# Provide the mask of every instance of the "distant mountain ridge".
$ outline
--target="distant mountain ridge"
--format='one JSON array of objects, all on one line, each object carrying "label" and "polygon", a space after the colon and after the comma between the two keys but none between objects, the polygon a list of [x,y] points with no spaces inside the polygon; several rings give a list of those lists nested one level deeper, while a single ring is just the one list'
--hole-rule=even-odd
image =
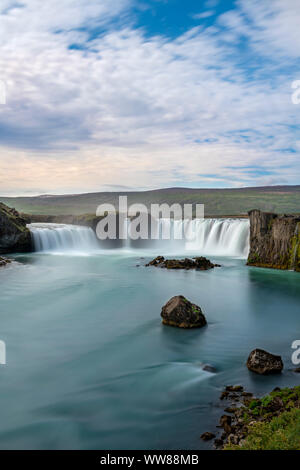
[{"label": "distant mountain ridge", "polygon": [[186,204],[205,204],[205,215],[217,216],[234,215],[244,215],[254,208],[269,212],[300,214],[300,185],[289,186],[279,185],[277,186],[266,186],[260,187],[212,189],[178,188],[169,188],[140,191],[103,192],[65,195],[43,195],[31,197],[0,197],[0,201],[22,212],[30,214],[57,215],[70,215],[95,214],[98,205],[105,203],[113,204],[118,208],[118,196],[127,196],[129,205],[136,203],[144,203],[148,208],[152,204],[161,204],[166,203],[170,205],[175,203]]},{"label": "distant mountain ridge", "polygon": [[69,197],[88,196],[92,195],[115,194],[120,194],[120,195],[136,193],[142,193],[169,192],[176,192],[180,191],[189,192],[213,192],[234,191],[238,192],[251,191],[256,191],[277,192],[281,191],[288,192],[300,191],[300,185],[279,185],[275,186],[248,187],[238,188],[195,188],[179,187],[175,187],[156,189],[137,191],[109,191],[86,193],[62,194],[44,194],[36,196],[32,196],[29,198],[35,197],[42,198],[65,197]]}]

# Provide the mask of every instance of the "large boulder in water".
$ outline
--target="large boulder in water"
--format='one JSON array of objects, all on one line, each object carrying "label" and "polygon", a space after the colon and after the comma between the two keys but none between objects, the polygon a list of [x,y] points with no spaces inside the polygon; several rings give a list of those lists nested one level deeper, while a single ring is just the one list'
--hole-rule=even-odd
[{"label": "large boulder in water", "polygon": [[180,328],[188,329],[195,328],[200,328],[206,326],[207,322],[205,317],[200,307],[190,302],[183,296],[176,296],[169,300],[165,306],[162,309],[161,315],[163,320],[164,325],[172,326]]},{"label": "large boulder in water", "polygon": [[29,230],[26,225],[26,222],[15,209],[12,209],[0,202],[0,253],[27,252],[32,250],[32,246],[31,235]]},{"label": "large boulder in water", "polygon": [[249,370],[258,374],[263,375],[281,373],[284,367],[282,359],[280,356],[274,355],[265,351],[260,349],[255,349],[257,350],[252,351],[249,357],[247,362],[247,366]]}]

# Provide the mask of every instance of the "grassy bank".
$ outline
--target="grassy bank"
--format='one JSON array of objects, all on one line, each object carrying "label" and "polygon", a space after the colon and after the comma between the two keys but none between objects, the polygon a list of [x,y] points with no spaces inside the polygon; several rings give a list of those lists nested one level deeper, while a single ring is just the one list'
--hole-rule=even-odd
[{"label": "grassy bank", "polygon": [[277,389],[261,399],[246,400],[246,404],[237,410],[236,414],[238,415],[239,431],[243,436],[238,445],[234,445],[230,442],[225,446],[225,450],[300,450],[300,386],[292,388]]}]

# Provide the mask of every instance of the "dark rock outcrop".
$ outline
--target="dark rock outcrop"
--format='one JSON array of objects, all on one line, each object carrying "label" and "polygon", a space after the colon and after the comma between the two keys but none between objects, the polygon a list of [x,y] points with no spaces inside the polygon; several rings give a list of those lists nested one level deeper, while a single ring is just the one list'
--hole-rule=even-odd
[{"label": "dark rock outcrop", "polygon": [[228,415],[223,415],[220,420],[220,427],[223,428],[226,434],[230,434],[232,431],[232,425],[231,427],[232,421],[232,417]]},{"label": "dark rock outcrop", "polygon": [[26,222],[15,209],[12,209],[0,202],[0,253],[27,252],[32,250],[32,243],[31,236],[30,232],[26,226]]},{"label": "dark rock outcrop", "polygon": [[162,256],[159,256],[157,257],[153,260],[149,262],[146,266],[147,267],[151,266],[155,266],[155,267],[159,266],[161,267],[165,260],[166,259]]},{"label": "dark rock outcrop", "polygon": [[204,441],[210,441],[216,437],[216,435],[210,432],[205,432],[205,433],[201,435],[201,439]]},{"label": "dark rock outcrop", "polygon": [[220,265],[213,264],[211,261],[203,257],[197,257],[192,259],[186,258],[182,260],[173,259],[169,260],[165,259],[163,256],[159,256],[146,265],[146,267],[152,266],[166,269],[171,270],[179,270],[183,269],[188,270],[208,270],[212,269],[216,267],[220,267]]},{"label": "dark rock outcrop", "polygon": [[162,309],[161,315],[163,320],[164,325],[172,326],[186,329],[201,328],[207,325],[206,319],[200,307],[190,302],[183,296],[176,296],[171,299]]},{"label": "dark rock outcrop", "polygon": [[6,266],[11,263],[11,260],[10,260],[6,258],[0,257],[0,268]]},{"label": "dark rock outcrop", "polygon": [[281,216],[271,213],[265,213],[258,210],[254,210],[249,213],[250,221],[250,251],[247,265],[252,266],[281,269],[284,270],[294,270],[300,272],[300,216],[293,216],[285,215]]},{"label": "dark rock outcrop", "polygon": [[247,366],[249,370],[258,374],[263,375],[281,373],[284,367],[282,359],[280,356],[274,355],[260,349],[255,349],[257,350],[252,351],[249,357],[247,362]]},{"label": "dark rock outcrop", "polygon": [[227,385],[225,390],[228,392],[232,392],[234,393],[239,392],[243,392],[244,390],[243,386],[239,385],[229,385],[228,387]]},{"label": "dark rock outcrop", "polygon": [[217,372],[217,369],[213,366],[209,364],[207,364],[203,366],[202,369],[202,370],[210,373],[214,373],[213,374]]}]

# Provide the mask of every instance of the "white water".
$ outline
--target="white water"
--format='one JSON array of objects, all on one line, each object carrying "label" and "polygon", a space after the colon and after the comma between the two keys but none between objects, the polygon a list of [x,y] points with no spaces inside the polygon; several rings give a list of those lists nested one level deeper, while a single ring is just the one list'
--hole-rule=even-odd
[{"label": "white water", "polygon": [[98,242],[94,232],[91,228],[73,225],[36,223],[28,225],[29,228],[32,234],[35,251],[39,252],[54,253],[88,253],[97,251],[99,248]]},{"label": "white water", "polygon": [[[190,221],[170,221],[162,218],[156,225],[156,236],[159,240],[147,240],[147,247],[165,253],[166,251],[179,252],[188,251],[202,255],[230,256],[246,258],[249,251],[249,221],[238,219],[197,219]],[[35,251],[42,252],[62,253],[69,252],[92,253],[105,247],[105,242],[99,242],[94,232],[91,228],[70,225],[48,224],[31,224],[29,227],[33,236]],[[137,249],[136,244],[130,240],[124,240],[123,249]],[[130,231],[130,221],[127,229]]]},{"label": "white water", "polygon": [[250,232],[250,225],[248,220],[230,219],[203,219],[192,221],[192,225],[191,229],[194,240],[190,242],[188,242],[186,248],[189,250],[196,250],[204,254],[208,254],[224,256],[230,256],[247,257],[249,252]]}]

